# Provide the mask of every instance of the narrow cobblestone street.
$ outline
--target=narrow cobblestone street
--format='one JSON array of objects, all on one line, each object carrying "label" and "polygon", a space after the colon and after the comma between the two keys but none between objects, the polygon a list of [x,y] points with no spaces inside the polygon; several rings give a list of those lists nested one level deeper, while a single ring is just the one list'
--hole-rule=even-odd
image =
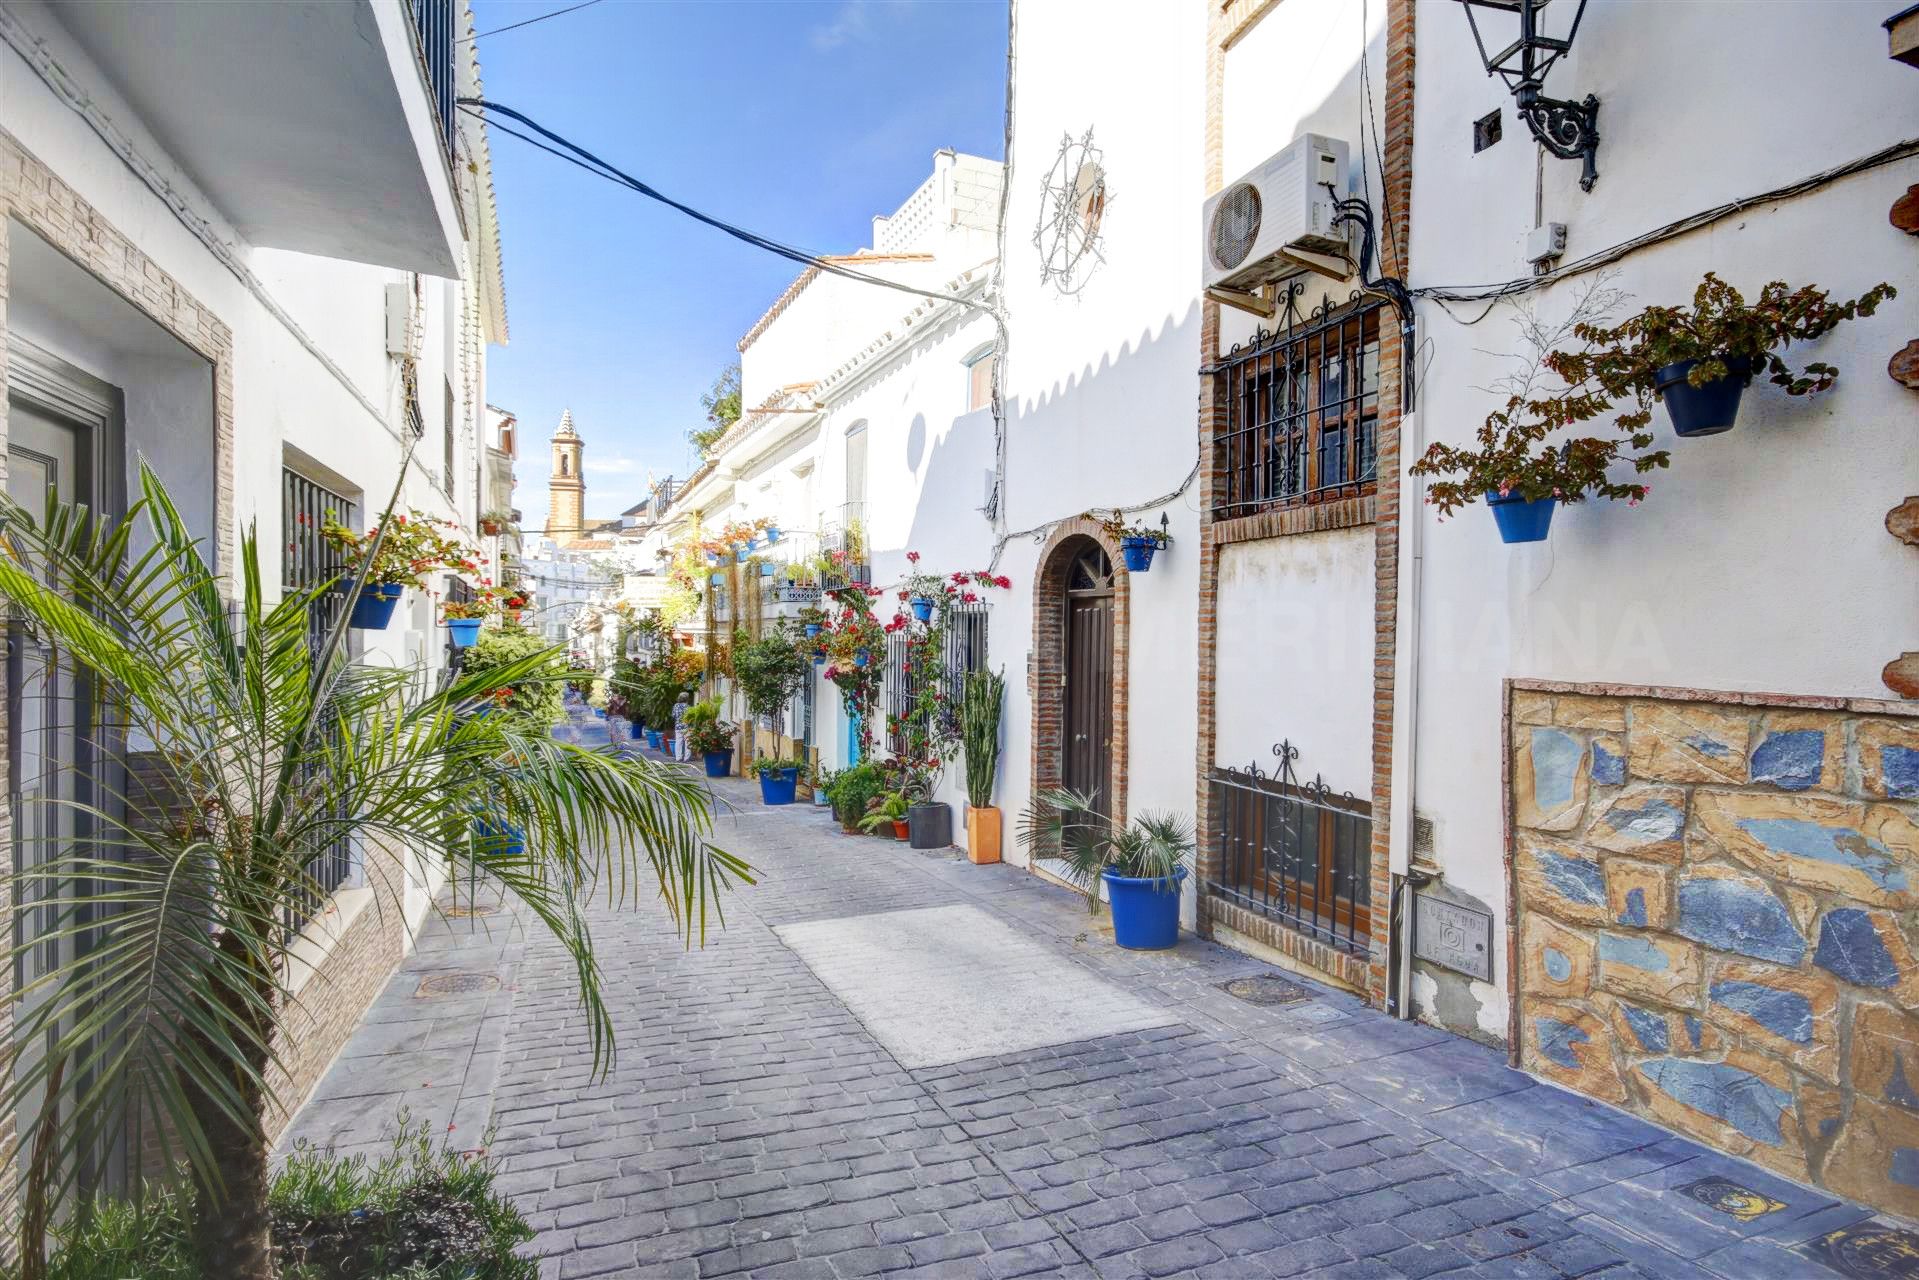
[{"label": "narrow cobblestone street", "polygon": [[[300,1118],[293,1136],[364,1146],[402,1103],[462,1141],[480,1126],[475,1099],[488,1094],[502,1186],[530,1215],[544,1274],[555,1276],[1101,1276],[1714,1276],[1734,1280],[1824,1275],[1819,1239],[1870,1214],[1509,1070],[1496,1051],[1370,1011],[1350,996],[1307,983],[1285,1003],[1252,1004],[1222,985],[1280,971],[1196,938],[1162,955],[1121,952],[1073,896],[1010,866],[983,867],[883,840],[842,836],[823,809],[762,807],[749,783],[723,781],[721,839],[760,868],[762,883],[727,900],[725,928],[689,950],[670,934],[658,909],[594,910],[595,938],[620,1036],[612,1072],[597,1081],[571,969],[560,950],[498,915],[436,924]],[[1072,979],[1149,1006],[1157,1025],[963,1061],[909,1068],[788,941],[800,924],[939,909],[975,910],[1031,940],[1037,962],[1016,971],[946,972],[941,987],[990,981],[999,1000]],[[424,1001],[421,982],[454,973],[480,990]],[[925,957],[869,955],[867,987]],[[1730,1213],[1725,1185],[1763,1198]]]}]

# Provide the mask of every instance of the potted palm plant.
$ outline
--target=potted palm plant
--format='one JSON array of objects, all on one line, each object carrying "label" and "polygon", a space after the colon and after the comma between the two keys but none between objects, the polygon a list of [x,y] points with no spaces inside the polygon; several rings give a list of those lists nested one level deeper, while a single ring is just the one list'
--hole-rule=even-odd
[{"label": "potted palm plant", "polygon": [[[581,900],[640,875],[656,881],[678,928],[702,936],[716,896],[751,869],[711,843],[712,799],[684,773],[557,741],[516,715],[465,715],[503,690],[545,686],[556,701],[567,674],[563,649],[545,648],[429,683],[412,668],[353,662],[344,615],[315,638],[312,624],[329,586],[270,600],[253,588],[273,571],[250,528],[217,567],[152,470],[141,464],[134,508],[112,524],[69,504],[31,512],[1,497],[0,587],[15,626],[40,643],[61,679],[92,688],[123,733],[90,744],[111,767],[156,783],[126,789],[123,809],[86,805],[87,841],[35,844],[25,865],[0,873],[0,899],[36,902],[52,922],[111,919],[111,946],[62,948],[41,973],[36,1002],[15,1004],[10,1034],[0,1040],[0,1125],[26,1176],[0,1202],[8,1226],[41,1224],[82,1163],[72,1153],[101,1149],[131,1114],[166,1117],[145,1129],[164,1165],[181,1168],[191,1202],[197,1274],[243,1280],[271,1278],[269,1120],[294,1102],[277,1082],[282,1049],[303,1005],[290,986],[305,938],[284,926],[323,890],[309,870],[315,832],[348,839],[393,873],[367,876],[385,911],[400,912],[404,861],[418,858],[453,880],[482,882],[519,900],[570,956],[592,1044],[609,1047],[616,1037]],[[18,1253],[40,1257],[44,1240],[26,1231]]]},{"label": "potted palm plant", "polygon": [[964,753],[967,799],[966,828],[969,859],[976,864],[989,864],[1001,861],[1002,824],[1000,811],[992,804],[1000,747],[1001,716],[1005,684],[1002,673],[981,671],[968,673],[962,692],[960,731]]},{"label": "potted palm plant", "polygon": [[1163,950],[1177,945],[1181,889],[1195,848],[1192,824],[1180,815],[1147,812],[1125,825],[1117,824],[1098,808],[1092,796],[1066,789],[1042,790],[1022,817],[1019,841],[1030,849],[1056,854],[1064,861],[1066,874],[1085,894],[1090,912],[1097,914],[1102,883],[1111,904],[1115,942],[1124,949]]}]

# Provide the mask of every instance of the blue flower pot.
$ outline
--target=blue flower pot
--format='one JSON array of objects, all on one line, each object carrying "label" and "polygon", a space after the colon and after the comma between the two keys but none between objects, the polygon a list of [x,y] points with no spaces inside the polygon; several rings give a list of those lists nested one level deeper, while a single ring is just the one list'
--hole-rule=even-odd
[{"label": "blue flower pot", "polygon": [[855,666],[862,669],[866,668],[870,662],[870,652],[865,648],[860,648],[855,651],[854,658]]},{"label": "blue flower pot", "polygon": [[736,549],[736,562],[743,563],[747,560],[750,553],[749,546],[743,546]]},{"label": "blue flower pot", "polygon": [[1165,950],[1177,945],[1181,886],[1188,872],[1182,866],[1173,877],[1139,878],[1119,876],[1109,869],[1102,874],[1109,898],[1116,942],[1121,948],[1135,950]]},{"label": "blue flower pot", "polygon": [[770,544],[777,543],[781,535],[781,529],[777,526],[768,526],[765,532],[766,541]]},{"label": "blue flower pot", "polygon": [[775,569],[772,563],[767,562],[760,565],[760,576],[763,578],[769,578],[774,576]]},{"label": "blue flower pot", "polygon": [[594,714],[596,718],[604,720],[607,714],[604,708],[594,708]]},{"label": "blue flower pot", "polygon": [[910,601],[911,610],[915,619],[923,623],[930,621],[935,603],[932,599],[924,597],[913,597]]},{"label": "blue flower pot", "polygon": [[498,857],[518,858],[525,853],[524,832],[519,828],[503,820],[496,822],[488,817],[477,817],[473,824],[473,836],[482,853]]},{"label": "blue flower pot", "polygon": [[1728,376],[1694,387],[1687,379],[1699,360],[1687,360],[1663,367],[1655,373],[1655,388],[1665,405],[1676,434],[1683,438],[1703,437],[1722,433],[1734,427],[1743,391],[1751,380],[1751,365],[1748,361],[1728,359]]},{"label": "blue flower pot", "polygon": [[656,730],[645,730],[645,736],[648,747],[656,751],[662,749],[662,731]]},{"label": "blue flower pot", "polygon": [[729,748],[721,751],[703,753],[703,760],[705,775],[711,778],[722,778],[730,776],[733,751]]},{"label": "blue flower pot", "polygon": [[405,590],[405,583],[366,583],[354,601],[349,620],[349,626],[356,629],[383,630],[389,626],[398,603]]},{"label": "blue flower pot", "polygon": [[631,721],[628,726],[630,739],[637,740],[641,739],[644,733],[643,726],[637,721]]},{"label": "blue flower pot", "polygon": [[1556,500],[1550,497],[1529,502],[1518,494],[1502,497],[1495,491],[1487,491],[1486,499],[1495,519],[1502,541],[1509,544],[1543,541],[1548,535]]},{"label": "blue flower pot", "polygon": [[710,575],[709,581],[713,585],[721,585],[724,581],[724,574],[716,572]]},{"label": "blue flower pot", "polygon": [[717,553],[708,552],[705,556],[706,561],[709,566],[716,566],[720,564],[721,558]]},{"label": "blue flower pot", "polygon": [[464,649],[474,644],[480,631],[482,623],[482,619],[448,619],[447,625],[452,646],[456,649]]},{"label": "blue flower pot", "polygon": [[1122,555],[1125,566],[1129,573],[1143,573],[1150,570],[1157,545],[1155,539],[1139,537],[1127,537],[1122,540]]},{"label": "blue flower pot", "polygon": [[767,805],[785,805],[795,803],[798,768],[785,768],[776,773],[760,772],[759,779],[763,803]]},{"label": "blue flower pot", "polygon": [[804,625],[804,634],[809,639],[817,637],[820,633],[821,629],[821,624],[813,623],[809,623]]}]

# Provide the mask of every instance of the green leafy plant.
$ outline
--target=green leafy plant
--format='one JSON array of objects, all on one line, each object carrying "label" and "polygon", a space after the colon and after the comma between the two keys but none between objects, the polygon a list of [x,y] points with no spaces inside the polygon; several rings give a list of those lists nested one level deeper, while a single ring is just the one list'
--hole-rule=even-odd
[{"label": "green leafy plant", "polygon": [[968,803],[977,808],[990,807],[1000,752],[1000,734],[1004,692],[1004,678],[1002,673],[980,671],[967,673],[963,687],[960,714],[960,735],[965,758],[965,772]]},{"label": "green leafy plant", "polygon": [[[534,664],[522,679],[494,684],[486,700],[496,713],[514,718],[520,732],[544,733],[563,717],[562,687],[569,677],[563,653],[535,634],[521,630],[496,628],[483,630],[463,655],[463,674],[485,679],[500,671],[521,670],[531,660]],[[603,682],[595,681],[594,695],[600,695]],[[606,705],[607,697],[602,695],[598,705]]]},{"label": "green leafy plant", "polygon": [[1121,513],[1116,511],[1112,516],[1101,521],[1101,526],[1110,538],[1122,542],[1130,539],[1151,541],[1156,547],[1163,548],[1173,540],[1167,529],[1135,521],[1129,525]]},{"label": "green leafy plant", "polygon": [[[111,525],[70,504],[31,512],[1,496],[0,585],[13,623],[42,648],[48,676],[90,688],[123,737],[94,740],[104,768],[165,780],[128,790],[122,812],[47,795],[43,806],[73,810],[88,832],[86,840],[22,843],[21,860],[0,879],[0,897],[39,904],[51,920],[111,919],[105,943],[51,958],[34,931],[7,946],[6,964],[39,966],[32,1004],[15,1004],[13,1030],[0,1047],[0,1161],[31,1166],[0,1218],[22,1226],[19,1256],[39,1257],[47,1206],[73,1187],[81,1159],[134,1116],[146,1117],[162,1164],[183,1164],[192,1199],[193,1247],[208,1276],[265,1280],[271,1275],[267,1116],[286,1107],[269,1082],[281,1074],[297,934],[284,923],[324,890],[307,870],[314,849],[346,837],[364,844],[382,911],[400,912],[405,854],[511,895],[571,959],[597,1076],[612,1065],[614,1030],[581,904],[596,893],[633,904],[657,891],[688,940],[702,936],[717,895],[751,869],[710,843],[712,800],[685,772],[603,754],[529,731],[520,716],[467,714],[508,689],[566,679],[560,653],[539,647],[433,684],[412,669],[349,662],[344,612],[316,643],[310,626],[327,588],[268,602],[260,543],[251,529],[216,571],[158,478],[143,464],[134,509]],[[477,832],[474,814],[521,833],[515,847]],[[42,1091],[61,1094],[66,1079],[67,1106],[40,1106]]]},{"label": "green leafy plant", "polygon": [[1037,854],[1062,858],[1066,876],[1086,895],[1089,912],[1098,914],[1098,885],[1102,873],[1109,869],[1123,877],[1167,880],[1166,891],[1174,891],[1174,875],[1194,857],[1195,845],[1192,823],[1181,815],[1148,811],[1122,827],[1099,809],[1093,796],[1064,788],[1041,791],[1021,818],[1018,836],[1020,843]]},{"label": "green leafy plant", "polygon": [[735,749],[737,730],[736,726],[720,717],[721,699],[716,696],[692,704],[684,714],[683,723],[690,751],[695,754],[706,754]]},{"label": "green leafy plant", "polygon": [[888,791],[869,801],[866,812],[859,818],[859,828],[871,834],[891,830],[894,823],[907,820],[913,797],[904,789]]},{"label": "green leafy plant", "polygon": [[777,775],[787,770],[794,770],[803,776],[808,766],[804,759],[779,757],[781,758],[763,758],[755,762],[755,771],[762,775]]},{"label": "green leafy plant", "polygon": [[378,584],[403,584],[422,590],[431,574],[444,569],[472,572],[478,569],[477,555],[448,534],[457,527],[415,510],[407,514],[392,513],[360,535],[332,520],[330,513],[321,525],[320,536],[342,556],[343,575]]},{"label": "green leafy plant", "polygon": [[[462,1152],[433,1144],[426,1124],[403,1124],[390,1152],[374,1160],[360,1154],[345,1156],[299,1143],[287,1157],[268,1193],[274,1263],[281,1280],[534,1280],[538,1264],[516,1255],[515,1248],[535,1235],[516,1208],[494,1188],[499,1164],[479,1151]],[[47,1280],[210,1280],[194,1254],[191,1199],[165,1183],[151,1184],[139,1201],[102,1199],[58,1229],[46,1270]],[[21,1273],[0,1269],[0,1275],[15,1280]]]},{"label": "green leafy plant", "polygon": [[886,791],[884,776],[877,764],[867,761],[833,774],[826,784],[829,803],[845,831],[854,831],[867,811],[869,803]]},{"label": "green leafy plant", "polygon": [[783,731],[786,708],[810,675],[811,664],[798,647],[798,638],[782,623],[757,640],[749,640],[735,646],[733,657],[733,678],[753,714],[774,717],[776,729]]}]

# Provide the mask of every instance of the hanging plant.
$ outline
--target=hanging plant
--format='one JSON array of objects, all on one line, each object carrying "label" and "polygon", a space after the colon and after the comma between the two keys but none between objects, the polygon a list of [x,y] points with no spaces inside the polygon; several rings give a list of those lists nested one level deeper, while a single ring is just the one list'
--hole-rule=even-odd
[{"label": "hanging plant", "polygon": [[1608,398],[1636,401],[1637,409],[1621,417],[1621,426],[1632,431],[1649,420],[1652,400],[1664,400],[1677,434],[1684,437],[1718,434],[1733,427],[1743,389],[1759,374],[1794,397],[1812,395],[1831,389],[1840,371],[1828,363],[1812,362],[1797,371],[1779,354],[1793,343],[1815,341],[1855,317],[1873,315],[1881,303],[1897,295],[1892,286],[1881,282],[1850,302],[1831,303],[1828,291],[1809,285],[1793,288],[1781,280],[1766,284],[1750,305],[1736,289],[1709,271],[1695,291],[1692,307],[1651,306],[1615,326],[1589,322],[1574,325],[1574,335],[1587,345],[1583,351],[1550,353],[1545,362],[1570,385],[1590,384]]}]

